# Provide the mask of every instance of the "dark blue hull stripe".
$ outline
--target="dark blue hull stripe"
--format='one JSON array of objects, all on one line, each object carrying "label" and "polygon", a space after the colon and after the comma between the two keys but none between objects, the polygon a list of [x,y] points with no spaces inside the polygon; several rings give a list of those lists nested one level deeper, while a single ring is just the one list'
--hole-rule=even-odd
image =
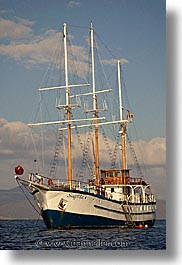
[{"label": "dark blue hull stripe", "polygon": [[[91,215],[85,215],[72,213],[64,212],[56,210],[46,210],[42,212],[42,216],[47,227],[49,229],[55,228],[60,229],[82,228],[97,228],[118,227],[122,227],[126,225],[126,221],[120,220],[116,220],[114,219]],[[144,222],[143,223],[143,224],[147,224],[149,226],[153,226],[155,220],[149,220]],[[142,222],[136,222],[135,225],[137,225]]]},{"label": "dark blue hull stripe", "polygon": [[101,206],[95,205],[94,206],[94,207],[99,209],[111,212],[119,213],[120,214],[124,213],[124,212],[116,210],[106,208]]},{"label": "dark blue hull stripe", "polygon": [[[106,208],[98,205],[94,205],[95,209],[96,208],[110,212],[113,212],[121,214],[126,214],[122,211],[120,211]],[[134,216],[138,215],[142,215],[155,214],[154,210],[153,212],[138,212],[134,213],[134,212],[130,214],[132,215],[136,215]]]}]

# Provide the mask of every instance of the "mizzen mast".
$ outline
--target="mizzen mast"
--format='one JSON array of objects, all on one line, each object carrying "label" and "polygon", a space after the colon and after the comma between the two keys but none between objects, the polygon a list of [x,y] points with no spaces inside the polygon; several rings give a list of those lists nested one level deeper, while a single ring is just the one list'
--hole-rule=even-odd
[{"label": "mizzen mast", "polygon": [[[123,125],[122,123],[121,134],[121,143],[122,159],[122,169],[125,170],[127,169],[126,154],[126,123],[124,123]],[[120,65],[121,63],[119,59],[118,62],[118,82],[119,96],[119,100],[120,116],[120,120],[123,121],[123,114],[122,97],[122,92],[121,81],[121,77],[120,73],[121,73]]]}]

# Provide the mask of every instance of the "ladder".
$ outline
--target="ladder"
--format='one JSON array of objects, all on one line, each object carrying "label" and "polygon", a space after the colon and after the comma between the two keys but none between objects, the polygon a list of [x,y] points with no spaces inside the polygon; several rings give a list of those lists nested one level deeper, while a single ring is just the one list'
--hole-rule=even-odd
[{"label": "ladder", "polygon": [[126,222],[129,228],[130,227],[134,227],[134,223],[132,217],[132,213],[130,212],[132,212],[131,208],[128,204],[124,205],[122,203],[122,208],[124,212],[126,220]]},{"label": "ladder", "polygon": [[55,147],[53,160],[52,160],[50,169],[49,176],[52,178],[54,178],[56,174],[57,164],[60,151],[63,146],[63,131],[58,131],[57,138],[56,146]]},{"label": "ladder", "polygon": [[136,155],[135,150],[131,141],[128,134],[126,132],[127,141],[130,147],[130,150],[133,157],[135,161],[136,165],[137,172],[140,177],[142,177],[143,176],[141,168]]}]

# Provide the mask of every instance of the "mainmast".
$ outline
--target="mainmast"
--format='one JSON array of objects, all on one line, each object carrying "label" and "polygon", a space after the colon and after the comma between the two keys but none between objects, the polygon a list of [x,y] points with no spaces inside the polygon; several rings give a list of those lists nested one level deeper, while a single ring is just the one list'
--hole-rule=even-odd
[{"label": "mainmast", "polygon": [[[121,133],[121,142],[122,158],[122,169],[125,170],[127,169],[126,154],[126,124],[124,124],[126,123],[122,124]],[[119,96],[119,100],[120,116],[120,120],[123,121],[123,114],[122,97],[122,92],[121,81],[121,77],[120,72],[121,74],[120,64],[121,64],[119,59],[118,62],[118,82]]]},{"label": "mainmast", "polygon": [[95,135],[95,152],[94,159],[95,171],[96,185],[98,186],[100,185],[99,172],[99,150],[98,127],[98,117],[97,100],[95,84],[95,72],[94,55],[94,31],[92,22],[91,21],[90,28],[90,32],[91,50],[91,57],[92,75],[92,81],[93,99],[93,111],[94,115]]},{"label": "mainmast", "polygon": [[72,185],[72,166],[71,149],[71,124],[69,121],[71,120],[71,116],[70,99],[70,90],[68,82],[68,61],[67,44],[67,27],[65,22],[63,25],[63,34],[64,44],[65,68],[65,78],[66,96],[66,104],[67,108],[66,109],[67,117],[68,125],[67,123],[68,133],[68,137],[67,141],[68,147],[68,173],[67,171],[68,177],[67,175],[68,180],[68,184],[71,189]]}]

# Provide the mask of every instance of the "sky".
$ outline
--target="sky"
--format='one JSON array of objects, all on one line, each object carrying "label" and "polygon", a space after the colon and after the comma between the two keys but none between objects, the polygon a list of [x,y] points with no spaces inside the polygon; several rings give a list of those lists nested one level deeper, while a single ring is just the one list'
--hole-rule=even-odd
[{"label": "sky", "polygon": [[[15,162],[15,149],[21,151],[21,138],[26,125],[30,121],[37,91],[51,56],[53,43],[61,30],[64,22],[81,28],[89,27],[90,21],[94,24],[95,30],[107,46],[110,52],[117,58],[124,58],[129,62],[123,65],[124,76],[135,120],[145,157],[150,161],[150,172],[154,177],[153,183],[160,197],[165,198],[165,154],[166,148],[165,144],[166,130],[166,34],[165,26],[166,20],[165,0],[107,0],[93,1],[45,0],[0,0],[0,71],[1,75],[0,82],[0,155],[1,159],[0,184],[2,188],[10,188],[15,186],[13,178],[10,174]],[[79,32],[73,36],[74,43],[82,50],[82,37]],[[8,174],[7,180],[3,177]],[[15,142],[11,142],[13,137]]]}]

